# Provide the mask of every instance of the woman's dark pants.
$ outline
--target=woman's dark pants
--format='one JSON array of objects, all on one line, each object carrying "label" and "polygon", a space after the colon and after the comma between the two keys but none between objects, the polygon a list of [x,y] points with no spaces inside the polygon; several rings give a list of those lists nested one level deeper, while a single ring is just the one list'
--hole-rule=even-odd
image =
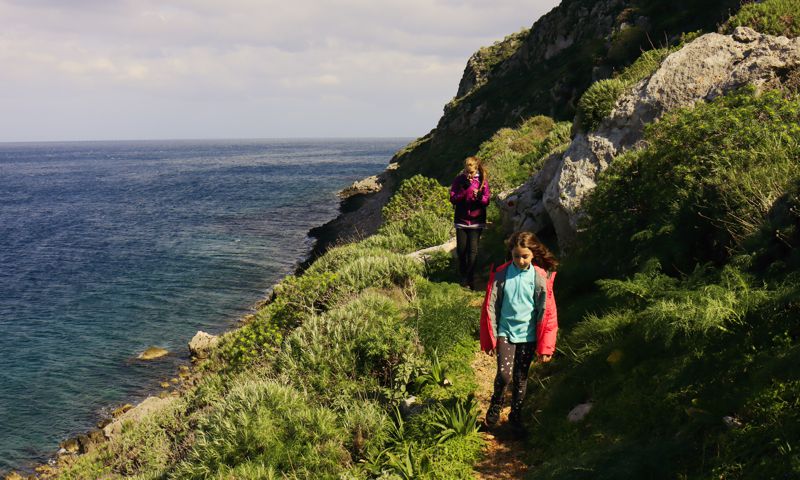
[{"label": "woman's dark pants", "polygon": [[472,229],[456,228],[457,252],[459,263],[460,274],[462,279],[462,283],[474,289],[474,273],[477,257],[479,240],[483,229],[478,228]]}]

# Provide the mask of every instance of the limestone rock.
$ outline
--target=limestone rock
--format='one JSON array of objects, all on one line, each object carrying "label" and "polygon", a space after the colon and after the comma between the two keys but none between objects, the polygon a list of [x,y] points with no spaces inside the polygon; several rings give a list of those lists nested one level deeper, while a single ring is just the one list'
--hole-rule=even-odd
[{"label": "limestone rock", "polygon": [[174,401],[171,397],[163,399],[158,397],[150,396],[143,401],[138,405],[129,410],[104,427],[103,432],[105,438],[110,439],[121,433],[124,422],[138,422],[146,416],[154,412],[164,408]]},{"label": "limestone rock", "polygon": [[192,356],[196,358],[206,358],[211,350],[216,346],[219,341],[219,337],[207,333],[202,331],[198,331],[189,342],[188,346]]},{"label": "limestone rock", "polygon": [[454,237],[443,244],[420,250],[407,254],[407,257],[420,262],[425,262],[434,252],[442,252],[454,254],[456,247],[456,238]]},{"label": "limestone rock", "polygon": [[724,425],[729,429],[739,429],[744,426],[743,422],[737,418],[732,416],[724,416],[722,419]]},{"label": "limestone rock", "polygon": [[168,350],[158,347],[151,346],[143,352],[136,357],[141,360],[151,360],[160,358],[165,356],[169,354]]},{"label": "limestone rock", "polygon": [[112,411],[112,417],[116,418],[122,415],[127,412],[133,408],[133,405],[129,404],[125,404]]},{"label": "limestone rock", "polygon": [[382,176],[374,175],[354,182],[353,184],[339,192],[340,197],[345,198],[356,195],[374,193],[380,191],[383,185],[383,181]]},{"label": "limestone rock", "polygon": [[582,216],[581,203],[595,187],[597,178],[620,153],[641,147],[645,125],[658,119],[665,113],[679,108],[691,106],[699,101],[707,101],[748,84],[761,88],[780,87],[784,81],[783,72],[800,69],[800,38],[791,39],[760,34],[742,26],[731,35],[711,33],[702,36],[667,57],[656,72],[636,85],[618,99],[610,115],[603,120],[595,131],[577,134],[565,152],[547,160],[543,170],[519,188],[500,199],[501,206],[516,229],[527,229],[538,232],[552,224],[562,249],[569,249],[581,224]]},{"label": "limestone rock", "polygon": [[580,404],[575,407],[568,413],[567,418],[569,422],[573,423],[577,423],[582,421],[586,416],[591,411],[593,404],[589,402]]}]

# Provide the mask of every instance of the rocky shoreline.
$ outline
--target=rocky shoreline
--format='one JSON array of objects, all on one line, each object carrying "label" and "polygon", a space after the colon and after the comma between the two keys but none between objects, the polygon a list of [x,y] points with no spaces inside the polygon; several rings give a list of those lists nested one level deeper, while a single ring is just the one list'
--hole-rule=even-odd
[{"label": "rocky shoreline", "polygon": [[381,174],[357,181],[350,186],[339,192],[340,201],[340,213],[336,218],[318,227],[312,228],[308,234],[315,242],[306,260],[301,265],[301,269],[305,268],[329,248],[338,244],[345,243],[375,234],[380,226],[382,221],[381,210],[388,201],[394,190],[397,180],[395,173],[398,163],[390,163]]},{"label": "rocky shoreline", "polygon": [[[199,382],[201,375],[188,365],[180,365],[177,373],[171,379],[160,382],[161,392],[156,395],[150,395],[136,405],[126,403],[111,410],[110,415],[100,420],[93,429],[66,439],[59,443],[59,449],[44,463],[38,464],[34,462],[28,467],[11,471],[3,475],[4,480],[31,480],[52,478],[61,466],[71,463],[78,456],[92,451],[121,432],[123,422],[137,422],[151,412],[162,408],[176,399],[186,390]],[[358,181],[338,192],[340,203],[339,214],[332,220],[318,227],[312,228],[307,235],[315,240],[312,248],[304,261],[300,263],[298,270],[303,270],[332,246],[368,236],[376,232],[382,221],[381,209],[387,203],[396,182],[393,173],[398,165],[391,162],[384,172]],[[192,366],[205,358],[220,338],[199,330],[188,343]],[[154,361],[170,353],[160,347],[149,347],[135,358],[139,361]],[[266,301],[262,298],[252,306],[251,311],[259,308]],[[249,322],[251,314],[246,314],[239,320],[239,324]]]}]

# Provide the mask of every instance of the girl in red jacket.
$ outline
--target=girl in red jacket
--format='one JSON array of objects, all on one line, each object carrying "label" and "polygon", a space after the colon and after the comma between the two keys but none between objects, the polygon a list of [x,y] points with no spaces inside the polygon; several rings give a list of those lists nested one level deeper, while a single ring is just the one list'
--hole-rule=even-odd
[{"label": "girl in red jacket", "polygon": [[512,383],[512,400],[509,420],[514,428],[521,430],[521,408],[526,392],[528,370],[535,354],[540,362],[549,362],[555,349],[557,326],[556,308],[552,287],[558,262],[547,248],[531,232],[516,232],[509,238],[508,245],[512,260],[491,272],[481,317],[481,347],[485,352],[497,355],[497,371],[491,403],[484,421],[489,427],[497,423],[502,409],[506,388]]}]

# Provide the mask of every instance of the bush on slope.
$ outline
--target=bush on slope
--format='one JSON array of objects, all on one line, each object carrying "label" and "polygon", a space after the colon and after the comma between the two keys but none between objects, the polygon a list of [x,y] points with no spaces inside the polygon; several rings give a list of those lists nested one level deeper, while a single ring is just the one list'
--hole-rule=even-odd
[{"label": "bush on slope", "polygon": [[[559,277],[562,310],[583,318],[563,337],[556,363],[536,370],[536,382],[543,385],[527,404],[536,467],[530,478],[777,478],[800,475],[800,417],[797,398],[800,376],[793,366],[800,358],[798,319],[800,312],[800,279],[796,249],[800,245],[798,195],[800,180],[800,98],[789,93],[745,90],[668,115],[646,130],[647,148],[620,158],[602,175],[587,204],[590,218],[581,237],[582,251],[566,261]],[[572,425],[565,418],[572,407],[588,400],[595,406],[583,422]],[[561,316],[568,328],[575,318]],[[594,280],[596,287],[592,292],[587,283]]]}]

